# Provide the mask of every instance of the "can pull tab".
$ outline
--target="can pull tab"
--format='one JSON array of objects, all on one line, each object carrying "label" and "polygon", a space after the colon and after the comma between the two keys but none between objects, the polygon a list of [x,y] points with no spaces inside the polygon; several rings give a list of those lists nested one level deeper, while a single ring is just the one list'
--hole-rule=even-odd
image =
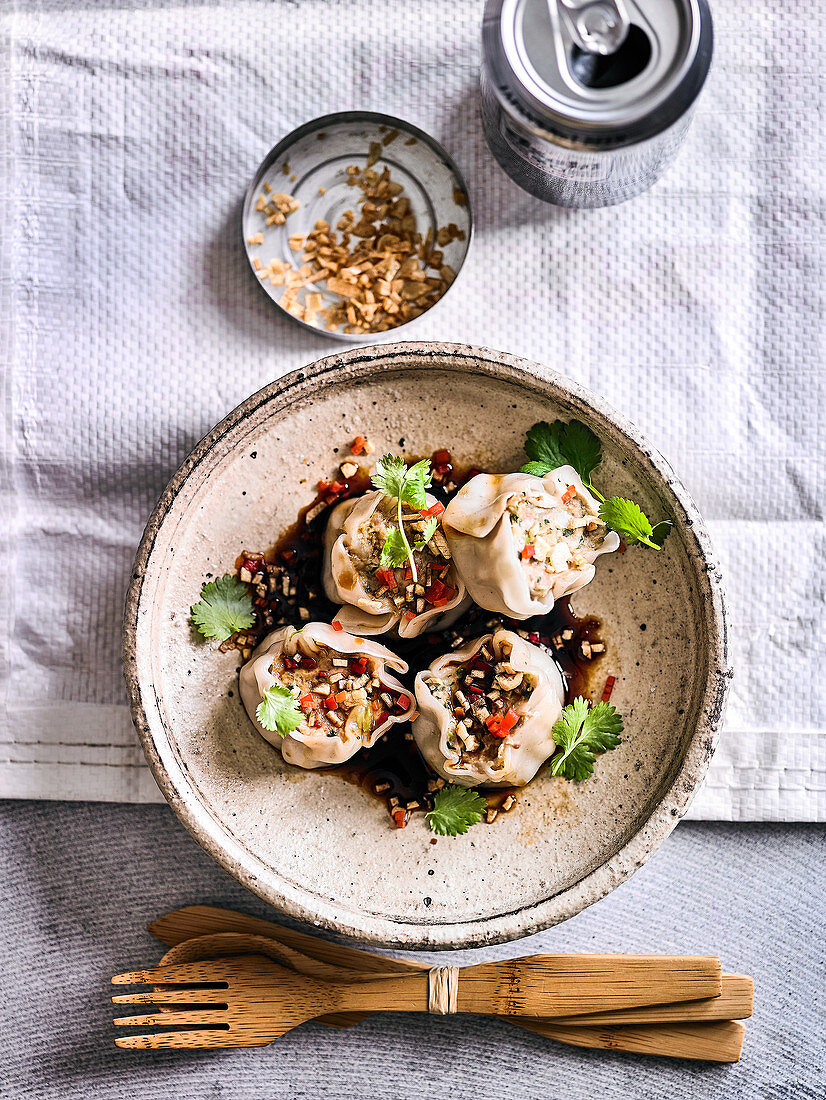
[{"label": "can pull tab", "polygon": [[[623,0],[548,0],[549,8],[557,8],[574,42],[581,50],[593,54],[608,55],[618,50],[628,34],[630,22]],[[552,25],[555,21],[553,9],[551,13]]]}]

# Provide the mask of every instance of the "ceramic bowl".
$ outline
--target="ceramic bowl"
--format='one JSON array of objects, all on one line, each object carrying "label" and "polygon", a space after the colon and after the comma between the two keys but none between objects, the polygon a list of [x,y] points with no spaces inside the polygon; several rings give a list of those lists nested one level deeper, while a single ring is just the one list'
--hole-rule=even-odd
[{"label": "ceramic bowl", "polygon": [[[178,817],[207,851],[243,884],[290,917],[376,945],[421,949],[477,946],[514,939],[563,921],[608,893],[644,863],[682,817],[708,766],[720,728],[729,678],[723,593],[719,568],[697,509],[667,463],[629,423],[588,390],[542,366],[499,352],[457,344],[403,343],[356,349],[328,357],[267,386],[233,411],[199,443],[174,476],[150,518],[137,556],[126,608],[123,654],[133,717],[155,778]],[[329,474],[355,434],[366,434],[382,448],[420,456],[448,446],[455,459],[493,470],[513,470],[523,462],[524,431],[537,420],[556,417],[586,420],[604,443],[600,482],[614,494],[633,496],[653,516],[673,519],[675,527],[660,554],[637,547],[599,560],[596,578],[572,600],[575,611],[599,616],[609,651],[601,666],[617,678],[612,699],[627,721],[622,745],[601,757],[591,779],[578,785],[540,772],[511,814],[434,844],[421,815],[396,831],[378,800],[335,774],[291,768],[255,731],[238,700],[238,655],[194,637],[188,614],[206,576],[232,570],[239,549],[270,546],[312,496],[315,481]]]}]

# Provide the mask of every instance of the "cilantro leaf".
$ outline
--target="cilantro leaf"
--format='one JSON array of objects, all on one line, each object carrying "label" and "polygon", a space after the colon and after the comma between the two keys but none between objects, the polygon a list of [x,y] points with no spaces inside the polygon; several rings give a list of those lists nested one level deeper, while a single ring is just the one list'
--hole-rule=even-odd
[{"label": "cilantro leaf", "polygon": [[520,472],[531,474],[535,476],[542,477],[551,469],[545,463],[534,461],[529,461],[528,463],[522,465]]},{"label": "cilantro leaf", "polygon": [[450,785],[439,789],[435,794],[433,808],[427,815],[430,829],[438,834],[453,836],[466,833],[469,827],[478,823],[487,807],[486,799],[474,789]]},{"label": "cilantro leaf", "polygon": [[[419,511],[427,509],[426,490],[432,483],[431,463],[429,459],[421,460],[408,468],[401,457],[385,454],[377,463],[376,470],[371,479],[373,486],[397,500],[398,529],[389,533],[382,550],[381,565],[399,567],[409,562],[414,583],[418,582],[417,566],[413,554],[413,549],[421,549],[425,542],[417,542],[412,549],[405,534],[402,513],[402,503],[406,504]],[[433,535],[434,527],[426,541]]]},{"label": "cilantro leaf", "polygon": [[590,428],[578,420],[571,420],[564,427],[562,431],[562,448],[568,462],[576,471],[585,484],[590,484],[590,475],[600,464],[602,460],[601,445],[600,440]]},{"label": "cilantro leaf", "polygon": [[236,632],[253,626],[255,618],[252,608],[252,597],[249,588],[233,575],[225,573],[224,577],[203,584],[200,601],[191,607],[191,620],[199,632],[206,637],[220,641],[224,641]]},{"label": "cilantro leaf", "polygon": [[623,720],[614,707],[605,701],[592,705],[580,696],[563,709],[562,713],[552,730],[559,752],[552,757],[551,764],[552,774],[579,781],[588,778],[592,773],[596,755],[616,748],[620,743],[620,735],[624,729]]},{"label": "cilantro leaf", "polygon": [[377,461],[376,469],[371,478],[372,483],[374,487],[381,490],[389,496],[395,498],[400,498],[403,488],[403,484],[408,472],[408,468],[402,458],[387,453]]},{"label": "cilantro leaf", "polygon": [[560,430],[563,426],[563,421],[557,420],[552,423],[540,422],[533,425],[526,434],[525,453],[536,463],[546,467],[545,472],[567,463],[560,447]]},{"label": "cilantro leaf", "polygon": [[527,431],[525,450],[531,462],[522,467],[522,471],[540,476],[562,465],[571,465],[586,485],[590,485],[590,475],[601,462],[601,445],[597,436],[584,424],[576,419],[566,422],[558,420],[551,423],[539,422]]},{"label": "cilantro leaf", "polygon": [[405,477],[400,498],[403,502],[418,510],[427,509],[426,490],[432,483],[431,465],[430,460],[426,459],[416,463],[407,470],[407,476]]},{"label": "cilantro leaf", "polygon": [[298,708],[294,696],[284,687],[278,684],[269,686],[256,710],[256,717],[259,723],[266,729],[278,733],[284,737],[298,727],[303,719],[303,712]]},{"label": "cilantro leaf", "polygon": [[618,533],[629,546],[639,542],[659,551],[663,540],[671,526],[670,521],[662,521],[657,524],[658,539],[654,539],[654,530],[648,518],[635,502],[619,497],[611,497],[600,505],[599,517],[606,525]]},{"label": "cilantro leaf", "polygon": [[423,548],[431,540],[439,525],[438,519],[431,518],[426,521],[420,539],[415,542],[414,549],[419,550]]},{"label": "cilantro leaf", "polygon": [[395,568],[404,566],[409,558],[409,547],[398,528],[392,528],[388,534],[381,551],[380,562],[381,566]]}]

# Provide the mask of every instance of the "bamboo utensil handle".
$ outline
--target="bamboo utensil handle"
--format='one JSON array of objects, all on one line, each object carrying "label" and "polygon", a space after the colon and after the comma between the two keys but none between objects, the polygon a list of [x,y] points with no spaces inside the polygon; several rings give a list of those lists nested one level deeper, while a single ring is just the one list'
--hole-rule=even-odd
[{"label": "bamboo utensil handle", "polygon": [[[458,992],[458,1011],[526,1016],[566,1016],[713,997],[721,995],[720,959],[703,956],[539,955],[462,968]],[[500,1008],[489,1008],[492,1003],[500,1004]]]},{"label": "bamboo utensil handle", "polygon": [[522,1021],[517,1026],[564,1044],[594,1049],[617,1050],[670,1057],[727,1063],[737,1062],[740,1058],[745,1030],[741,1023],[731,1021],[716,1023],[682,1024],[657,1024],[638,1026],[566,1026],[545,1021]]},{"label": "bamboo utensil handle", "polygon": [[723,974],[721,980],[721,996],[669,1004],[660,1004],[622,1010],[599,1012],[569,1017],[558,1021],[564,1025],[647,1024],[654,1023],[705,1022],[743,1020],[751,1016],[753,1009],[753,979],[747,976]]}]

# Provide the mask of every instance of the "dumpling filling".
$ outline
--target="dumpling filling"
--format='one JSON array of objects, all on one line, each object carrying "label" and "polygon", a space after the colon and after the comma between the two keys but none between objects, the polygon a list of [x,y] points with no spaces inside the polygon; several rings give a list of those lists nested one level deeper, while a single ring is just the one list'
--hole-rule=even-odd
[{"label": "dumpling filling", "polygon": [[444,780],[464,786],[520,786],[530,781],[543,762],[553,753],[555,745],[552,729],[564,705],[564,687],[559,669],[548,652],[502,627],[436,659],[416,676],[415,691],[419,714],[413,722],[412,734],[425,760]]},{"label": "dumpling filling", "polygon": [[518,747],[518,731],[525,718],[515,708],[530,697],[537,684],[537,677],[528,672],[519,671],[510,664],[511,643],[502,641],[498,660],[486,642],[471,660],[448,667],[440,677],[425,675],[423,679],[435,699],[441,703],[454,719],[448,732],[447,747],[458,754],[459,762],[485,760],[494,770],[503,764],[506,737],[513,747]]},{"label": "dumpling filling", "polygon": [[[449,583],[450,555],[446,540],[438,528],[428,543],[419,550],[413,550],[418,580],[414,583],[412,570],[408,561],[404,567],[392,568],[381,564],[382,547],[391,531],[397,529],[395,503],[385,496],[382,502],[358,528],[358,538],[351,550],[351,556],[359,564],[362,584],[371,597],[377,599],[388,598],[407,622],[431,608],[443,607],[457,596],[457,589]],[[423,537],[427,517],[405,508],[402,514],[405,534],[411,547]]]},{"label": "dumpling filling", "polygon": [[548,507],[540,496],[524,491],[514,493],[508,500],[506,508],[510,519],[514,548],[518,556],[529,587],[531,598],[541,600],[547,596],[559,574],[585,568],[591,559],[586,555],[591,554],[601,546],[605,535],[605,527],[596,514],[589,511],[587,501],[577,491],[575,485],[569,485],[556,506]]},{"label": "dumpling filling", "polygon": [[365,654],[355,657],[327,648],[319,649],[316,657],[296,655],[291,657],[281,653],[274,658],[270,671],[275,681],[292,693],[305,715],[304,724],[308,730],[324,731],[328,737],[367,737],[392,716],[406,715],[411,706],[409,696],[385,688],[378,676],[382,662]]}]

